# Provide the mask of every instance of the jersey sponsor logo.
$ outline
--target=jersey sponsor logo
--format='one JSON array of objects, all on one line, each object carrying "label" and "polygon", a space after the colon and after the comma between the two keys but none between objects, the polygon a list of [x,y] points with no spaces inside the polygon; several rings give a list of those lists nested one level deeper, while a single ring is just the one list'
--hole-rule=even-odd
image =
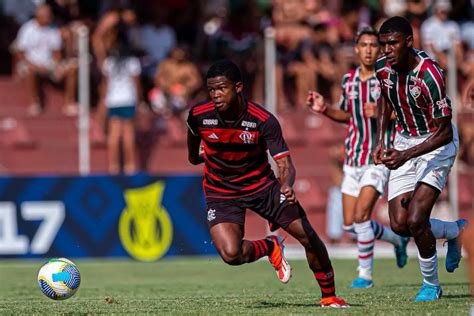
[{"label": "jersey sponsor logo", "polygon": [[242,121],[241,126],[251,128],[256,128],[257,124],[254,122]]},{"label": "jersey sponsor logo", "polygon": [[356,99],[358,96],[358,92],[356,91],[349,91],[348,94],[348,98],[351,99]]},{"label": "jersey sponsor logo", "polygon": [[214,133],[211,134],[207,137],[210,139],[217,140],[220,138]]},{"label": "jersey sponsor logo", "polygon": [[203,119],[202,124],[205,125],[218,125],[218,120],[216,119]]},{"label": "jersey sponsor logo", "polygon": [[392,88],[392,87],[394,83],[394,82],[387,78],[383,80],[383,82],[387,88]]},{"label": "jersey sponsor logo", "polygon": [[449,105],[446,98],[444,98],[436,102],[436,104],[439,108],[440,109],[450,108],[449,107]]},{"label": "jersey sponsor logo", "polygon": [[209,208],[209,209],[207,213],[207,219],[209,222],[214,220],[216,219],[216,215],[215,214],[216,210],[215,209]]},{"label": "jersey sponsor logo", "polygon": [[243,131],[239,136],[240,139],[246,144],[254,144],[255,140],[255,136],[251,133],[247,131]]},{"label": "jersey sponsor logo", "polygon": [[378,84],[370,88],[370,94],[372,98],[376,100],[379,99],[381,92],[380,86]]},{"label": "jersey sponsor logo", "polygon": [[417,99],[421,94],[421,88],[419,86],[415,85],[409,85],[409,90],[410,94],[414,97],[413,98]]}]

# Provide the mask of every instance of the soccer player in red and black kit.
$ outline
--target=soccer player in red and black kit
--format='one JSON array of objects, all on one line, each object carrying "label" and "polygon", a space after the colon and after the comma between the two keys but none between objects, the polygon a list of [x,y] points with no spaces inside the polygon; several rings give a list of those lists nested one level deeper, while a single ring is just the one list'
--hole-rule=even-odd
[{"label": "soccer player in red and black kit", "polygon": [[[221,257],[227,264],[236,265],[253,262],[264,256],[268,257],[281,282],[287,283],[291,276],[291,268],[284,256],[282,239],[278,236],[269,236],[263,239],[251,241],[244,239],[244,225],[246,209],[251,209],[274,225],[281,227],[302,244],[306,252],[307,261],[320,287],[322,295],[321,307],[348,307],[343,299],[336,297],[333,270],[325,245],[313,229],[296,197],[292,187],[295,179],[295,170],[279,124],[276,118],[261,106],[243,99],[243,85],[240,71],[234,63],[224,59],[213,64],[208,71],[206,78],[210,101],[199,104],[191,108],[188,119],[188,159],[193,164],[204,163],[204,174],[203,185],[207,206],[207,218],[212,240]],[[278,166],[279,178],[275,177],[267,158],[267,149],[270,153]],[[203,153],[199,152],[202,143]]]},{"label": "soccer player in red and black kit", "polygon": [[[452,115],[451,101],[446,94],[444,75],[438,64],[424,52],[413,49],[413,31],[410,24],[405,18],[396,16],[385,21],[380,28],[379,37],[383,55],[376,63],[375,69],[377,78],[380,82],[382,94],[386,101],[379,111],[378,120],[377,142],[372,153],[373,159],[376,164],[382,163],[391,170],[388,192],[390,223],[393,230],[400,235],[413,236],[419,252],[420,269],[423,276],[423,284],[415,298],[415,302],[433,301],[439,299],[442,293],[438,277],[438,262],[436,250],[436,239],[448,239],[448,248],[446,262],[446,270],[451,273],[457,268],[461,259],[461,249],[457,241],[460,232],[467,223],[463,219],[453,222],[446,222],[429,218],[432,208],[445,185],[459,147],[457,132],[451,121]],[[384,144],[384,137],[392,112],[396,113],[397,131],[394,141],[393,148],[387,149]]]}]

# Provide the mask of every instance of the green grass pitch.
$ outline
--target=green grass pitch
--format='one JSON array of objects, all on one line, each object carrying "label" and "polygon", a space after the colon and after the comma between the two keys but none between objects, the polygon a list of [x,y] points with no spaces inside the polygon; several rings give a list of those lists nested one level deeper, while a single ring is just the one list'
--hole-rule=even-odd
[{"label": "green grass pitch", "polygon": [[42,294],[37,286],[36,275],[43,261],[0,260],[0,314],[54,314],[77,313],[94,314],[105,313],[199,314],[256,314],[279,315],[296,314],[401,315],[467,315],[469,304],[469,287],[464,266],[449,275],[444,269],[444,261],[440,261],[440,278],[444,292],[443,298],[437,302],[414,304],[412,300],[420,285],[421,279],[417,260],[412,258],[404,269],[398,269],[393,259],[375,259],[374,287],[366,290],[353,290],[348,287],[355,276],[356,260],[333,260],[336,276],[337,293],[353,306],[347,310],[325,309],[318,307],[320,291],[304,260],[289,260],[293,267],[293,277],[287,285],[280,284],[267,260],[237,267],[227,266],[217,258],[180,258],[163,260],[153,263],[141,263],[129,260],[92,260],[76,261],[82,277],[81,285],[75,296],[65,301],[52,301]]}]

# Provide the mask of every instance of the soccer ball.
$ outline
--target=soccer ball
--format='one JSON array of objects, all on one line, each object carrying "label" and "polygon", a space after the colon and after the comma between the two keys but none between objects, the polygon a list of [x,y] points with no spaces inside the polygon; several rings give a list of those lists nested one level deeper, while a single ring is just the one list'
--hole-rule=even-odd
[{"label": "soccer ball", "polygon": [[79,287],[81,278],[79,271],[73,262],[65,258],[53,258],[44,264],[39,271],[38,276],[38,284],[42,292],[48,297],[54,300],[64,300],[74,295]]}]

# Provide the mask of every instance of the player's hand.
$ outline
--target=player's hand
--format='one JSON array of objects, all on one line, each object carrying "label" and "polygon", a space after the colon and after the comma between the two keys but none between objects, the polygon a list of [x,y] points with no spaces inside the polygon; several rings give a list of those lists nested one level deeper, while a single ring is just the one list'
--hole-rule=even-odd
[{"label": "player's hand", "polygon": [[393,149],[389,149],[381,159],[383,163],[388,169],[393,170],[397,169],[405,163],[409,158],[406,151],[400,151]]},{"label": "player's hand", "polygon": [[364,113],[366,117],[373,118],[377,118],[378,112],[377,104],[373,102],[366,102],[364,105]]},{"label": "player's hand", "polygon": [[383,163],[382,158],[384,157],[385,153],[385,146],[381,143],[377,143],[373,150],[371,154],[373,161],[375,165],[381,164]]},{"label": "player's hand", "polygon": [[322,113],[326,111],[327,107],[323,96],[317,92],[313,91],[309,91],[308,94],[306,101],[307,106],[313,111],[318,113]]},{"label": "player's hand", "polygon": [[297,202],[296,196],[294,191],[292,187],[286,184],[283,184],[280,189],[280,191],[286,198],[289,203],[289,204],[293,204]]}]

